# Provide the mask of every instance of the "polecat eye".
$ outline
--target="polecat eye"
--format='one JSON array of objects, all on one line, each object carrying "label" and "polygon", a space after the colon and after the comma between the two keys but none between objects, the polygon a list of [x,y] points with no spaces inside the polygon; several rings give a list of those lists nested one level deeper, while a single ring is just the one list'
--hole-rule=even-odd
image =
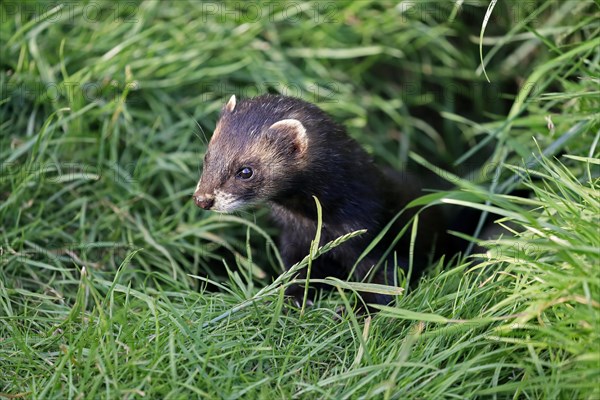
[{"label": "polecat eye", "polygon": [[253,175],[253,170],[249,167],[243,167],[237,172],[236,177],[245,180],[250,179]]}]

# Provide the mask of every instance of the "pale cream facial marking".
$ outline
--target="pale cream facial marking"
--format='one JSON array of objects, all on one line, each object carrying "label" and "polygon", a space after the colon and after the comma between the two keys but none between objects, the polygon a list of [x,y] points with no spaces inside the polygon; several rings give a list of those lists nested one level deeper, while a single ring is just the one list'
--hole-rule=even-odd
[{"label": "pale cream facial marking", "polygon": [[196,193],[200,190],[201,182],[201,177],[198,182],[195,190],[194,193]]},{"label": "pale cream facial marking", "polygon": [[233,196],[232,194],[226,193],[220,190],[215,190],[215,200],[212,209],[214,211],[227,213],[226,212],[234,211],[237,208],[235,203],[238,203],[238,199]]}]

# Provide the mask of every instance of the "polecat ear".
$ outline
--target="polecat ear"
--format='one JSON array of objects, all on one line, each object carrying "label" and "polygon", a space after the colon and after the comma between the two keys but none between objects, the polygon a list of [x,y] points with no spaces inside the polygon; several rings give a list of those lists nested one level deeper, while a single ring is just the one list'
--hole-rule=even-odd
[{"label": "polecat ear", "polygon": [[299,155],[303,155],[306,151],[308,147],[308,138],[305,127],[303,125],[299,120],[293,119],[284,119],[272,124],[269,128],[269,130],[277,132],[276,140],[286,139],[291,141]]},{"label": "polecat ear", "polygon": [[228,112],[233,112],[234,108],[235,110],[236,103],[236,99],[235,95],[232,95],[229,100],[225,106],[225,110]]}]

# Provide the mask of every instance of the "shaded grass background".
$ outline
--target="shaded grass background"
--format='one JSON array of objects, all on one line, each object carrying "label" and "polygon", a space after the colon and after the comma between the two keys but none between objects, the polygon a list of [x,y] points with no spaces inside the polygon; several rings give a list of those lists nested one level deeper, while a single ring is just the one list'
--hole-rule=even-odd
[{"label": "shaded grass background", "polygon": [[[155,397],[178,398],[192,394],[209,398],[471,398],[475,397],[596,398],[600,396],[598,221],[598,60],[598,3],[590,1],[499,2],[494,6],[481,43],[489,84],[481,73],[479,35],[489,2],[303,2],[256,4],[197,2],[95,2],[82,3],[2,3],[0,63],[1,254],[0,263],[0,393],[35,398]],[[228,217],[202,212],[191,204],[190,196],[200,172],[201,156],[221,106],[232,93],[244,97],[269,91],[299,96],[316,103],[334,116],[380,163],[398,168],[414,166],[410,151],[451,173],[462,195],[516,221],[524,233],[487,243],[489,250],[479,265],[452,259],[434,267],[419,286],[370,321],[349,317],[336,322],[333,311],[350,293],[336,291],[302,315],[283,302],[282,282],[272,282],[281,270],[265,210]],[[507,194],[511,188],[528,188],[531,198],[514,198]],[[248,306],[215,323],[205,323],[241,304]]]}]

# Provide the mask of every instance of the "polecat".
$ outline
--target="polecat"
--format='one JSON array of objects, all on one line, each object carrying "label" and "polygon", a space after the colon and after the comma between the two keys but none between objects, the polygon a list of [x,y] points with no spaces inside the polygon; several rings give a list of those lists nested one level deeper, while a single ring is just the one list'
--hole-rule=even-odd
[{"label": "polecat", "polygon": [[[228,213],[260,203],[269,203],[274,219],[281,228],[280,251],[287,269],[304,258],[316,233],[317,215],[313,195],[317,197],[322,205],[323,225],[320,246],[351,231],[366,229],[366,233],[346,242],[315,260],[312,266],[311,278],[337,277],[346,280],[358,257],[393,217],[413,199],[423,194],[419,181],[406,173],[391,173],[378,168],[361,146],[347,135],[346,131],[317,106],[296,98],[272,95],[265,95],[237,102],[233,95],[224,107],[205,155],[202,175],[193,196],[196,205],[206,210]],[[387,258],[386,268],[372,271],[396,235],[415,213],[414,209],[403,213],[383,240],[354,269],[353,279],[357,281],[368,279],[373,283],[393,284],[395,271],[393,251]],[[415,251],[413,275],[418,275],[427,264],[435,237],[441,235],[445,225],[442,214],[433,208],[421,212]],[[395,247],[397,265],[406,270],[408,266],[410,233],[410,228]],[[360,293],[365,303],[388,304],[391,300],[390,296]],[[291,285],[285,293],[300,301],[303,295],[303,287]],[[298,278],[305,278],[305,270]]]}]

